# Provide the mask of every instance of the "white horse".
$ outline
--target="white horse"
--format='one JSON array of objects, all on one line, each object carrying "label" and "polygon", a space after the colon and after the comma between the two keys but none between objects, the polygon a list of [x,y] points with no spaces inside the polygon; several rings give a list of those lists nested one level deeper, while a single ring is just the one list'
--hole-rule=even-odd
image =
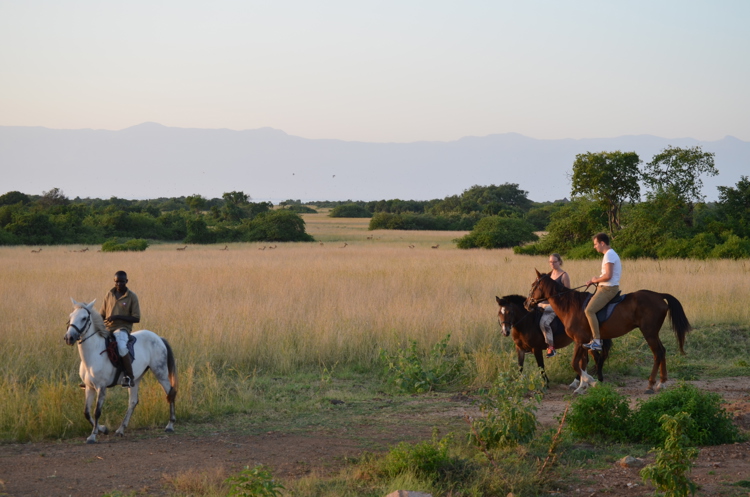
[{"label": "white horse", "polygon": [[[79,373],[85,387],[85,417],[93,425],[93,430],[85,443],[96,443],[97,433],[108,434],[107,426],[98,424],[106,394],[106,389],[118,381],[117,370],[112,364],[105,350],[105,338],[109,333],[100,314],[93,309],[95,300],[87,304],[78,302],[71,298],[75,309],[70,315],[68,328],[63,340],[69,345],[77,343],[81,361]],[[134,348],[135,358],[132,363],[134,377],[134,386],[129,389],[129,405],[121,425],[116,431],[116,436],[123,436],[132,414],[138,403],[138,394],[139,384],[146,370],[150,368],[165,391],[170,408],[170,420],[164,431],[174,432],[175,412],[175,400],[177,392],[176,366],[172,349],[166,340],[146,329],[132,333],[137,339]],[[92,420],[91,409],[96,397],[96,409]]]}]

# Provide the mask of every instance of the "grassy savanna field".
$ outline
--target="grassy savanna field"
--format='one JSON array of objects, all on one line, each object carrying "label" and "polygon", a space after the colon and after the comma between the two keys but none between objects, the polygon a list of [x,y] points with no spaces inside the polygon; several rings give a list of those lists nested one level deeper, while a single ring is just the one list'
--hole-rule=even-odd
[{"label": "grassy savanna field", "polygon": [[[179,367],[178,431],[220,422],[228,416],[250,414],[256,422],[315,415],[322,424],[321,406],[333,398],[347,401],[392,391],[379,377],[381,348],[394,353],[415,340],[425,352],[450,333],[450,351],[463,356],[468,366],[458,390],[481,386],[492,380],[497,371],[516,367],[513,341],[498,334],[496,295],[527,294],[536,269],[548,270],[547,257],[515,256],[511,250],[457,250],[450,241],[463,233],[367,231],[367,219],[332,219],[321,214],[305,216],[308,231],[317,239],[314,243],[233,244],[224,252],[221,246],[191,246],[179,252],[173,244],[155,245],[140,253],[71,252],[82,247],[44,247],[41,253],[31,253],[32,247],[0,247],[0,317],[0,431],[0,438],[5,442],[82,437],[91,429],[82,416],[83,396],[78,387],[78,352],[61,341],[73,299],[100,304],[116,270],[125,270],[142,306],[143,320],[135,327],[149,329],[171,341]],[[749,261],[638,260],[624,262],[623,292],[648,289],[672,294],[681,301],[695,330],[687,337],[687,356],[680,356],[668,325],[662,332],[671,379],[750,375],[747,357],[750,308],[745,303],[750,273]],[[634,375],[645,380],[652,363],[651,353],[637,330],[617,341],[605,374],[614,381]],[[168,410],[162,392],[148,374],[129,431],[165,426]],[[125,390],[112,389],[102,417],[109,426],[118,426],[125,408]],[[565,261],[574,287],[598,274],[600,261]],[[571,381],[570,347],[547,365],[553,384]],[[526,358],[530,369],[535,369],[533,358]]]}]

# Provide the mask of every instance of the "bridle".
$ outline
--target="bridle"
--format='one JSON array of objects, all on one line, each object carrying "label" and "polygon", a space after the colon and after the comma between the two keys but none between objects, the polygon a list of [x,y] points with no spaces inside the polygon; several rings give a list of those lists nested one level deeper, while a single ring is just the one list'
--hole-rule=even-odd
[{"label": "bridle", "polygon": [[74,323],[68,322],[68,328],[72,327],[78,332],[79,336],[77,343],[81,344],[96,334],[95,330],[90,334],[84,338],[83,336],[88,329],[92,328],[91,311],[86,307],[80,307],[88,312],[81,329]]},{"label": "bridle", "polygon": [[[508,326],[510,330],[515,327],[534,312],[526,312],[528,313],[519,319],[514,323],[508,321],[504,321],[504,320],[499,322],[504,334],[505,332],[505,327]],[[507,314],[505,312],[501,312],[504,319]],[[510,308],[510,306],[502,306],[506,308]],[[507,333],[510,334],[510,332]]]},{"label": "bridle", "polygon": [[582,285],[578,287],[574,288],[564,288],[564,290],[555,294],[549,296],[545,298],[539,299],[532,298],[532,295],[538,287],[544,277],[551,278],[548,273],[544,273],[538,277],[534,283],[533,283],[526,302],[528,304],[532,307],[536,305],[541,302],[547,301],[551,298],[554,298],[573,291],[583,288],[587,288],[589,285]]}]

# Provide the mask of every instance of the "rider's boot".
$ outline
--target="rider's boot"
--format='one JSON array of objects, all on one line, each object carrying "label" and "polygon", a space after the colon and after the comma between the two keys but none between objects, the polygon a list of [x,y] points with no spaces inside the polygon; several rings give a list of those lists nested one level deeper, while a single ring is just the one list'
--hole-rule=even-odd
[{"label": "rider's boot", "polygon": [[132,361],[129,353],[124,356],[120,357],[125,375],[124,377],[122,386],[127,388],[135,386],[134,380],[134,376],[132,366]]}]

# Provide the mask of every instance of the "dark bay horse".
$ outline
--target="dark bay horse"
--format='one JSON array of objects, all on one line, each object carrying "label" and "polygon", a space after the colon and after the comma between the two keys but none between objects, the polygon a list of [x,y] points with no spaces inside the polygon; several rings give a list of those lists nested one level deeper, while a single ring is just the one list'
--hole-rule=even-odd
[{"label": "dark bay horse", "polygon": [[[673,295],[645,290],[640,290],[626,295],[623,301],[616,306],[611,317],[600,326],[601,339],[613,339],[624,335],[638,327],[654,355],[654,363],[649,379],[647,393],[653,393],[663,387],[667,381],[666,350],[658,336],[668,313],[670,314],[672,328],[676,336],[680,352],[684,355],[684,345],[687,333],[692,329],[680,302]],[[587,297],[587,293],[568,289],[548,275],[536,271],[537,277],[532,286],[525,305],[527,309],[535,307],[538,302],[545,300],[550,303],[555,312],[565,325],[566,333],[576,343],[572,365],[574,370],[581,376],[581,386],[575,391],[582,394],[593,379],[580,366],[580,357],[587,352],[581,344],[591,342],[592,332],[583,310],[583,304]],[[660,370],[660,382],[656,384],[656,372]]]},{"label": "dark bay horse", "polygon": [[[547,348],[544,336],[540,329],[539,324],[543,309],[536,307],[530,312],[524,308],[525,297],[518,295],[509,295],[501,298],[496,296],[496,300],[499,306],[498,319],[504,337],[511,336],[516,346],[519,369],[523,370],[524,361],[526,353],[533,353],[538,366],[542,371],[542,375],[547,385],[549,381],[544,368],[544,354]],[[597,376],[599,381],[603,381],[603,365],[608,355],[612,344],[612,340],[605,340],[602,352],[591,351],[597,367]],[[556,349],[564,348],[574,341],[563,331],[553,333],[554,345]],[[574,390],[580,386],[580,375],[568,386]],[[586,370],[589,357],[584,353],[582,360],[581,369]]]}]

